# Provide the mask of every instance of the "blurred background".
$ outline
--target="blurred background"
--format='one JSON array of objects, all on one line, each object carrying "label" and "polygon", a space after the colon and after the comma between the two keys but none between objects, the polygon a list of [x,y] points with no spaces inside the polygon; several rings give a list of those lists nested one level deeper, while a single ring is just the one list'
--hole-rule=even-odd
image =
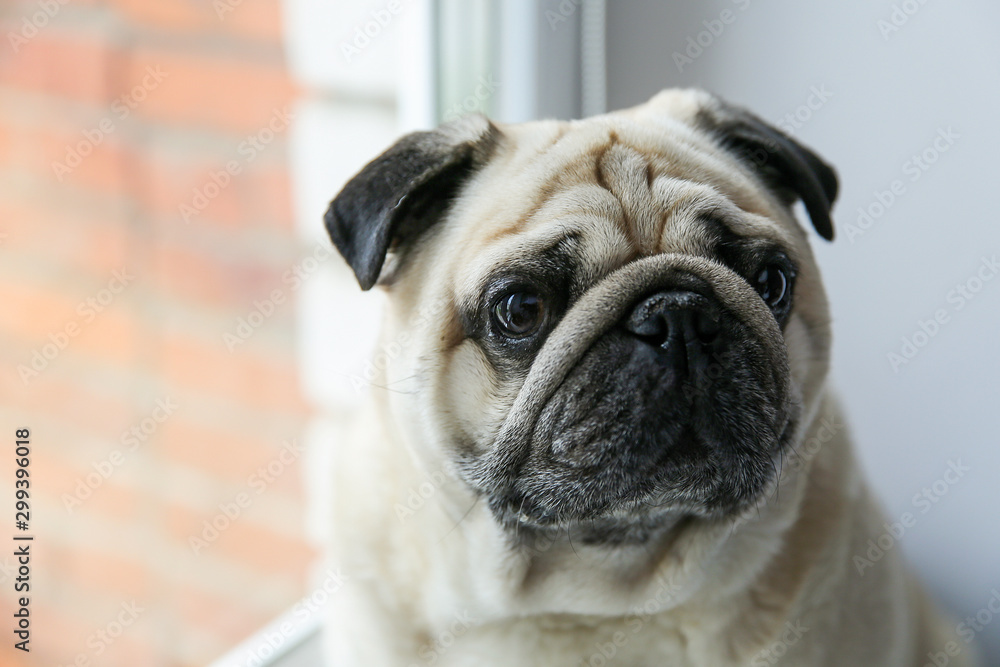
[{"label": "blurred background", "polygon": [[[322,562],[325,455],[336,445],[332,427],[363,397],[381,301],[378,293],[362,294],[324,236],[322,211],[346,179],[403,133],[478,110],[509,123],[540,117],[572,118],[640,103],[665,86],[699,86],[748,107],[824,155],[841,173],[835,243],[814,242],[825,275],[835,318],[834,382],[846,406],[862,463],[885,506],[890,525],[881,546],[903,551],[942,602],[1000,665],[1000,535],[999,506],[1000,230],[993,203],[1000,97],[1000,6],[981,0],[853,0],[822,4],[728,0],[698,2],[554,0],[7,0],[0,7],[0,436],[6,439],[0,463],[1,542],[13,545],[14,429],[31,429],[32,652],[15,651],[8,635],[0,646],[0,665],[190,666],[212,664],[304,664],[323,600],[336,592],[337,572]],[[8,618],[15,608],[13,547],[0,547],[0,613]]]}]

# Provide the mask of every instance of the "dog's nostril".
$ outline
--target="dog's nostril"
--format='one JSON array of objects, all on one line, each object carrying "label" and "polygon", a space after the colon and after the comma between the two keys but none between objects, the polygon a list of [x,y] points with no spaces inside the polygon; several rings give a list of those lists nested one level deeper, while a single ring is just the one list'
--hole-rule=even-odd
[{"label": "dog's nostril", "polygon": [[660,346],[668,340],[671,328],[667,318],[663,314],[656,313],[654,314],[648,314],[644,317],[635,318],[634,316],[630,319],[626,326],[628,330],[651,345]]},{"label": "dog's nostril", "polygon": [[714,342],[718,338],[720,331],[720,325],[718,319],[711,314],[703,310],[695,311],[694,318],[694,327],[696,335],[701,342],[707,344]]}]

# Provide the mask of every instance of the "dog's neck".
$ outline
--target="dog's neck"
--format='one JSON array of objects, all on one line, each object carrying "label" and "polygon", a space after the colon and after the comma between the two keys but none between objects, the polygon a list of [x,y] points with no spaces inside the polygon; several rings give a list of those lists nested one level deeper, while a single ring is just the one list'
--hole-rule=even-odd
[{"label": "dog's neck", "polygon": [[[392,541],[416,550],[411,558],[425,567],[404,587],[417,589],[406,594],[428,618],[451,614],[456,604],[474,611],[476,618],[492,620],[550,614],[626,616],[637,608],[652,606],[664,611],[681,605],[697,596],[698,605],[707,602],[703,589],[718,597],[720,604],[766,567],[797,517],[811,464],[785,466],[780,484],[739,515],[715,519],[695,518],[688,514],[663,515],[653,520],[594,521],[556,529],[542,529],[514,521],[498,522],[487,499],[464,482],[449,459],[450,443],[417,412],[406,412],[412,403],[402,399],[390,406],[395,395],[386,394],[381,404],[383,414],[376,420],[386,428],[384,443],[390,448],[379,460],[394,462],[392,486],[396,491],[387,520],[405,534]],[[798,442],[805,441],[833,406],[821,407],[827,402],[819,396],[802,413]]]},{"label": "dog's neck", "polygon": [[[433,568],[415,585],[422,591],[415,602],[428,619],[447,620],[457,604],[483,622],[538,615],[627,616],[640,610],[665,612],[696,599],[698,605],[727,604],[727,596],[738,594],[767,566],[798,516],[812,461],[805,465],[786,469],[781,485],[755,506],[738,517],[710,520],[679,516],[642,531],[634,528],[607,539],[609,527],[596,525],[540,532],[528,528],[520,534],[498,524],[486,504],[456,478],[443,485],[436,479],[435,496],[427,499],[427,509],[418,512],[404,526],[407,544],[420,544],[420,560]],[[704,590],[711,590],[716,599],[706,599]]]}]

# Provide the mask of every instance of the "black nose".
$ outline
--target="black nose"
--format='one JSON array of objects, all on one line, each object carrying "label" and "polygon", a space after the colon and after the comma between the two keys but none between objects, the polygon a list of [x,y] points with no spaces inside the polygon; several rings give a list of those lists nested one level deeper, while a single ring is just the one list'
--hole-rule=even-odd
[{"label": "black nose", "polygon": [[641,340],[656,348],[661,362],[672,367],[681,375],[698,374],[704,372],[713,356],[718,353],[722,340],[718,309],[706,297],[690,291],[663,291],[648,297],[638,303],[625,321],[625,328]]}]

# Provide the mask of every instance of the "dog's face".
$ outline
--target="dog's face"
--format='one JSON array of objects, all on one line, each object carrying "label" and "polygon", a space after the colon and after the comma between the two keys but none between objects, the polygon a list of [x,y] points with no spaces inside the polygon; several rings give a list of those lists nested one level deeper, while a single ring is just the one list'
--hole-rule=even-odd
[{"label": "dog's face", "polygon": [[333,202],[326,217],[330,234],[366,289],[380,281],[390,293],[389,342],[403,333],[407,343],[389,367],[390,401],[400,429],[429,469],[451,466],[469,488],[487,501],[495,519],[513,534],[585,525],[588,540],[636,540],[680,516],[720,517],[742,510],[761,498],[795,440],[804,417],[814,408],[828,367],[828,309],[807,239],[788,207],[801,198],[818,232],[831,239],[830,207],[837,190],[835,173],[812,153],[750,115],[697,91],[666,91],[640,107],[583,121],[497,126],[478,116],[403,139],[356,176]]}]

